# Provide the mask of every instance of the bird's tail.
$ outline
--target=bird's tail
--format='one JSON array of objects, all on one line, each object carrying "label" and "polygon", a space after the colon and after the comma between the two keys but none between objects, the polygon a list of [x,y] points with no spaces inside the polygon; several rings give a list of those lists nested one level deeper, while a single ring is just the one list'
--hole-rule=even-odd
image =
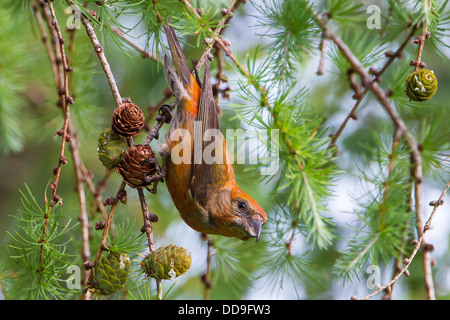
[{"label": "bird's tail", "polygon": [[167,83],[168,83],[169,87],[176,98],[179,102],[184,96],[188,97],[186,87],[190,85],[191,77],[191,72],[188,65],[185,57],[181,49],[181,47],[174,30],[172,26],[167,26],[163,21],[162,25],[165,32],[173,60],[173,64],[170,58],[166,53],[164,59],[164,71]]}]

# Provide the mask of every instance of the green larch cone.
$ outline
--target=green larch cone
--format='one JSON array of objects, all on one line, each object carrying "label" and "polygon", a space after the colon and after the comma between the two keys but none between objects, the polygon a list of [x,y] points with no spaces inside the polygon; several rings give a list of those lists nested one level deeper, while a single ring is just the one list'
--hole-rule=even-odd
[{"label": "green larch cone", "polygon": [[97,148],[98,156],[103,165],[107,168],[111,169],[117,166],[121,160],[122,156],[124,152],[128,147],[127,143],[118,135],[113,132],[111,128],[106,128],[101,132],[98,140],[98,144]]},{"label": "green larch cone", "polygon": [[406,78],[405,83],[405,91],[410,100],[419,102],[428,100],[435,94],[437,90],[438,82],[436,77],[432,71],[426,69],[422,69],[411,74]]},{"label": "green larch cone", "polygon": [[183,274],[191,267],[191,257],[186,249],[173,245],[168,246],[159,248],[153,253],[146,256],[141,264],[144,272],[150,277],[160,280],[170,280]]},{"label": "green larch cone", "polygon": [[128,278],[131,262],[128,255],[115,252],[110,252],[109,254],[100,258],[96,266],[93,270],[93,276],[94,283],[93,287],[98,290],[98,293],[102,295],[110,295],[118,291],[123,288]]}]

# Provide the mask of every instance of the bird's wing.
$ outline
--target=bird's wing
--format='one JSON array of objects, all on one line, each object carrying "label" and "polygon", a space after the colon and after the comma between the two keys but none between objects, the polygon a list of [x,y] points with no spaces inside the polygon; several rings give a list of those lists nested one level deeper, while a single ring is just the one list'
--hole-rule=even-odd
[{"label": "bird's wing", "polygon": [[234,178],[232,165],[226,163],[229,159],[228,151],[222,134],[220,130],[220,124],[219,117],[213,97],[210,75],[209,63],[206,62],[203,82],[198,110],[197,119],[194,129],[194,159],[191,186],[191,194],[203,207],[209,197],[208,193],[221,186],[224,182]]}]

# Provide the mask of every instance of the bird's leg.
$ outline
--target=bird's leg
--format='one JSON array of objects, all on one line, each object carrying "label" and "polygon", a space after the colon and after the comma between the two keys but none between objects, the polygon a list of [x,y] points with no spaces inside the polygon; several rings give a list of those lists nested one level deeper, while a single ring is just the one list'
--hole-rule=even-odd
[{"label": "bird's leg", "polygon": [[161,105],[158,111],[158,115],[155,119],[159,122],[164,121],[164,123],[170,123],[170,122],[172,119],[172,114],[171,112],[173,108],[172,106],[167,104],[162,104],[164,105]]},{"label": "bird's leg", "polygon": [[158,122],[157,123],[149,133],[144,144],[150,144],[150,143],[154,138],[159,139],[159,131],[165,122],[166,123],[170,123],[172,119],[172,114],[171,112],[173,108],[174,107],[166,104],[162,104],[164,105],[161,105],[158,111],[158,116],[154,119]]}]

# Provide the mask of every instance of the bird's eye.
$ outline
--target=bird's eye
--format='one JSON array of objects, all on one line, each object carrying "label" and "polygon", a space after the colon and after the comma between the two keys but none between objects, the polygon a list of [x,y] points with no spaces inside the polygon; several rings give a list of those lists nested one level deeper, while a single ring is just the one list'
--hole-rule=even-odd
[{"label": "bird's eye", "polygon": [[240,209],[244,209],[246,206],[245,202],[241,201],[238,203],[238,208]]}]

